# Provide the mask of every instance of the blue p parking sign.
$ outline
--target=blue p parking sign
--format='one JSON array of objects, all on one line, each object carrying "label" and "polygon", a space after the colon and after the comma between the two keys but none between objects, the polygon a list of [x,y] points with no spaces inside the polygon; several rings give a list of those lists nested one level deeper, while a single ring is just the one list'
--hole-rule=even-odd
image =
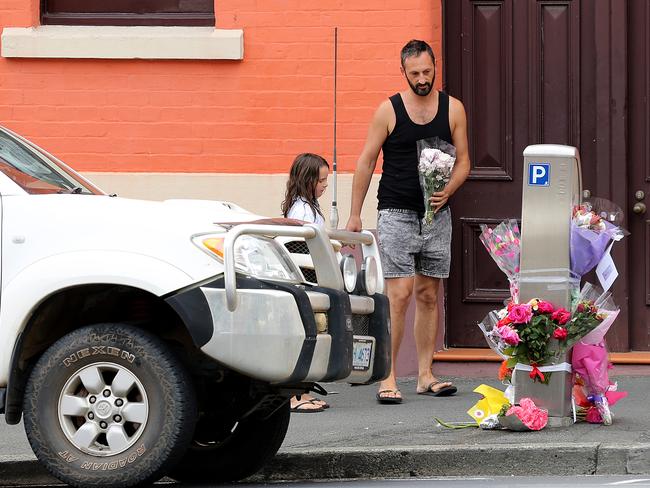
[{"label": "blue p parking sign", "polygon": [[550,168],[550,163],[533,162],[528,164],[528,185],[533,186],[549,186]]}]

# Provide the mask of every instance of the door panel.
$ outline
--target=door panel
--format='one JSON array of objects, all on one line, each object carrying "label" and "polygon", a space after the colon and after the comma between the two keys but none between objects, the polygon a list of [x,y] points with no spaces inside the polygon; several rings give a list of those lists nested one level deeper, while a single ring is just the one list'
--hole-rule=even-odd
[{"label": "door panel", "polygon": [[[453,199],[452,273],[446,287],[447,297],[446,343],[452,347],[483,347],[485,342],[476,322],[508,296],[507,280],[490,258],[478,239],[481,223],[495,224],[502,218],[516,216],[520,207],[521,190],[517,175],[514,146],[518,112],[513,108],[520,104],[528,105],[528,91],[518,89],[514,81],[517,44],[514,39],[517,34],[513,29],[515,15],[513,1],[446,1],[446,19],[449,26],[447,40],[451,34],[462,47],[454,52],[459,56],[452,60],[453,42],[446,42],[445,69],[448,93],[462,100],[466,108],[468,120],[468,138],[472,167],[469,179]],[[456,34],[450,33],[453,25],[462,30]],[[447,18],[453,15],[458,16],[459,22]]]},{"label": "door panel", "polygon": [[579,78],[579,19],[577,12],[580,4],[576,0],[557,3],[535,2],[534,13],[530,15],[532,23],[530,45],[531,73],[530,80],[531,106],[530,104],[531,139],[540,143],[564,144],[579,146],[578,132]]},{"label": "door panel", "polygon": [[[489,310],[499,307],[508,294],[507,281],[478,241],[479,224],[498,222],[506,218],[520,218],[523,152],[529,144],[550,143],[576,146],[580,150],[584,186],[598,196],[614,201],[632,215],[628,187],[634,187],[630,178],[647,188],[650,178],[648,146],[650,139],[647,101],[648,95],[649,38],[637,39],[650,29],[647,2],[628,2],[624,0],[583,1],[505,0],[499,1],[445,0],[444,4],[445,40],[445,91],[463,100],[468,114],[468,131],[472,169],[468,180],[452,199],[454,222],[452,249],[452,273],[446,287],[447,299],[446,344],[451,347],[485,347],[485,342],[476,324]],[[614,286],[614,296],[621,309],[614,332],[607,336],[611,350],[648,349],[648,249],[647,237],[634,237],[615,246],[614,256],[620,275]],[[645,100],[635,107],[636,117],[643,120],[643,129],[629,130],[634,140],[626,141],[627,64],[642,73],[629,89],[638,92],[632,100]],[[635,236],[648,236],[648,213],[645,217],[630,221]],[[627,164],[627,147],[638,145]],[[628,17],[633,18],[638,26],[628,30]],[[640,255],[645,256],[644,267],[636,266]],[[629,43],[635,45],[628,62],[627,51]],[[634,258],[634,266],[627,267],[628,255]],[[632,316],[628,321],[628,294]],[[634,292],[627,294],[632,280]]]},{"label": "door panel", "polygon": [[[630,176],[628,190],[627,224],[631,234],[628,238],[630,242],[630,254],[633,258],[630,268],[630,308],[629,315],[631,327],[631,348],[635,350],[650,350],[650,214],[647,210],[639,214],[633,212],[634,204],[642,204],[650,208],[650,114],[648,104],[650,93],[650,8],[647,2],[630,2],[628,55],[629,79],[629,124],[628,128]],[[634,194],[638,191],[643,191],[644,197],[639,198]]]},{"label": "door panel", "polygon": [[470,102],[466,107],[472,112],[467,115],[481,130],[470,130],[469,137],[470,146],[473,150],[474,160],[471,178],[481,180],[501,180],[512,181],[512,150],[510,145],[512,130],[512,85],[509,81],[511,77],[512,63],[512,52],[511,25],[512,11],[510,3],[504,4],[497,4],[485,2],[473,2],[470,10],[463,18],[463,31],[473,30],[474,36],[466,38],[466,47],[480,55],[474,56],[464,56],[463,61],[463,94]]}]

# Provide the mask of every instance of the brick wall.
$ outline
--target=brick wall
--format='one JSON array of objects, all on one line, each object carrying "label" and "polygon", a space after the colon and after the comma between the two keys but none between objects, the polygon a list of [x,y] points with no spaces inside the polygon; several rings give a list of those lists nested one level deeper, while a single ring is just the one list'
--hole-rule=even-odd
[{"label": "brick wall", "polygon": [[[380,100],[406,86],[399,72],[399,49],[410,37],[429,40],[439,58],[441,53],[441,0],[221,0],[214,2],[218,28],[243,28],[245,49],[243,61],[58,60],[54,59],[0,59],[0,123],[30,138],[79,170],[97,172],[284,173],[297,152],[314,151],[332,159],[333,90],[333,27],[339,26],[338,103],[338,151],[339,171],[351,172],[363,144],[370,119]],[[38,25],[38,0],[3,0],[0,4],[0,27]]]}]

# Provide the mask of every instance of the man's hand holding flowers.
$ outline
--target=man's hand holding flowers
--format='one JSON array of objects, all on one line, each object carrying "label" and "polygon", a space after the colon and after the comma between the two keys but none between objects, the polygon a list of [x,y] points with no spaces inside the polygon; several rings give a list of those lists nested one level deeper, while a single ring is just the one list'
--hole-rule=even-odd
[{"label": "man's hand holding flowers", "polygon": [[434,214],[442,207],[446,204],[448,200],[451,195],[447,192],[446,187],[440,191],[433,193],[429,199],[430,205],[433,210]]}]

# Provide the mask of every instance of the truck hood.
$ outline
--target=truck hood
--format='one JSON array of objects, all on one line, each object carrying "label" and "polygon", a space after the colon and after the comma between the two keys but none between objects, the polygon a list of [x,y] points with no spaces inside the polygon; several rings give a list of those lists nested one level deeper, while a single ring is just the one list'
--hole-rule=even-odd
[{"label": "truck hood", "polygon": [[262,218],[228,202],[197,200],[170,200],[161,202],[130,199],[100,195],[21,195],[2,197],[2,233],[3,247],[21,245],[12,255],[12,262],[4,261],[2,281],[31,263],[57,254],[92,251],[111,251],[141,254],[166,262],[180,269],[193,279],[199,280],[222,273],[223,267],[219,261],[196,246],[192,241],[192,237],[203,234],[224,232],[228,226],[218,225],[224,223],[253,221]]}]

